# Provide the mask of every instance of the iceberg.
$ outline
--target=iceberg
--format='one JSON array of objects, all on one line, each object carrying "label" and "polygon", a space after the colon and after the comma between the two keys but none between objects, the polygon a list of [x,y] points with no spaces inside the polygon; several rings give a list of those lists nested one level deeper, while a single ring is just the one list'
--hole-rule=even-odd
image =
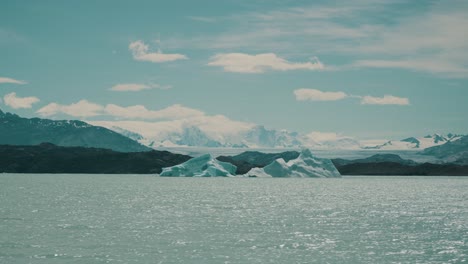
[{"label": "iceberg", "polygon": [[262,168],[253,168],[243,176],[252,177],[298,177],[302,178],[311,177],[327,178],[334,177],[342,177],[330,159],[323,159],[314,156],[309,149],[303,149],[298,158],[286,162],[281,158],[277,159],[268,165]]},{"label": "iceberg", "polygon": [[222,162],[215,159],[209,154],[206,154],[201,156],[193,158],[181,164],[175,166],[163,168],[162,173],[161,171],[160,176],[179,177],[215,177],[219,176],[224,177],[231,177],[235,175],[237,168],[236,166],[226,162]]}]

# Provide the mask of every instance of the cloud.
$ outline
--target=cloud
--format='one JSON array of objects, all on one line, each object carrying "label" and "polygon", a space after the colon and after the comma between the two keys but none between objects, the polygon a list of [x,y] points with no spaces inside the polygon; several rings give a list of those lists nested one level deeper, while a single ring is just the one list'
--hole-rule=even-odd
[{"label": "cloud", "polygon": [[222,32],[214,35],[192,36],[185,38],[176,38],[165,40],[172,47],[194,47],[204,49],[246,49],[250,51],[258,51],[271,50],[275,52],[309,54],[311,50],[319,50],[329,47],[331,41],[354,38],[362,38],[370,28],[353,27],[345,23],[341,24],[337,22],[341,19],[360,15],[366,10],[374,11],[381,1],[373,1],[371,5],[357,4],[352,1],[347,1],[336,6],[316,4],[300,7],[276,9],[259,12],[248,12],[213,18],[217,21],[221,21],[220,26],[226,25]]},{"label": "cloud", "polygon": [[284,8],[266,9],[259,12],[246,12],[215,18],[225,23],[218,23],[222,30],[215,34],[193,35],[182,38],[167,39],[166,44],[172,47],[186,47],[202,49],[235,50],[243,50],[248,53],[258,53],[266,50],[279,54],[286,54],[290,56],[304,56],[312,51],[321,58],[330,55],[344,58],[342,65],[338,65],[338,69],[347,70],[354,67],[396,68],[427,73],[436,76],[454,78],[468,78],[468,35],[465,28],[468,23],[468,0],[429,1],[423,5],[414,5],[411,1],[375,0],[351,0],[336,5],[336,1],[312,1],[307,5]]},{"label": "cloud", "polygon": [[398,97],[390,95],[384,95],[384,97],[378,97],[366,96],[362,97],[361,102],[361,104],[382,105],[409,105],[409,99],[407,98]]},{"label": "cloud", "polygon": [[468,2],[454,0],[441,2],[435,1],[430,3],[423,11],[410,16],[397,17],[396,22],[382,27],[364,39],[357,45],[342,47],[339,52],[358,54],[361,58],[368,57],[357,61],[353,65],[357,67],[388,68],[397,68],[428,73],[443,77],[456,78],[468,78],[468,37],[465,26],[468,22],[468,15],[465,11],[468,7]]},{"label": "cloud", "polygon": [[341,100],[349,96],[346,93],[342,92],[326,92],[314,89],[308,89],[302,88],[304,89],[298,89],[294,91],[295,97],[296,95],[296,100],[301,101],[332,101]]},{"label": "cloud", "polygon": [[4,99],[4,103],[14,109],[25,108],[32,108],[32,105],[40,101],[37,97],[18,97],[17,98],[16,93],[12,92],[13,93],[6,94],[3,99]]},{"label": "cloud", "polygon": [[18,80],[10,78],[4,77],[0,77],[0,84],[3,83],[20,84],[27,84],[27,82],[20,80]]},{"label": "cloud", "polygon": [[223,54],[218,54],[212,57],[211,60],[208,64],[210,66],[219,66],[223,67],[224,71],[230,72],[247,73],[262,73],[268,70],[284,71],[295,70],[321,70],[325,69],[324,65],[316,58],[313,58],[313,61],[302,63],[293,63],[279,57],[273,53],[267,53],[252,55],[241,53],[227,53]]},{"label": "cloud", "polygon": [[428,72],[438,74],[443,74],[449,77],[463,77],[468,78],[468,68],[465,68],[460,65],[458,65],[441,60],[435,61],[415,58],[411,60],[359,60],[354,63],[353,66],[358,67],[383,68],[397,68],[410,70],[417,71]]},{"label": "cloud", "polygon": [[132,42],[130,43],[129,48],[129,49],[132,53],[134,59],[140,61],[147,61],[157,63],[167,62],[179,60],[188,59],[185,55],[181,54],[167,54],[163,53],[159,50],[156,52],[148,52],[149,50],[149,46],[144,43],[143,41],[139,40],[138,41]]},{"label": "cloud", "polygon": [[345,93],[340,91],[336,92],[326,92],[315,89],[309,89],[304,88],[298,89],[293,91],[297,101],[334,101],[341,100],[347,98],[357,98],[361,99],[361,104],[384,105],[410,105],[408,98],[397,97],[392,95],[385,95],[382,97],[362,96],[356,95],[349,95]]},{"label": "cloud", "polygon": [[101,105],[90,102],[86,100],[80,100],[79,102],[68,105],[63,105],[55,103],[51,103],[43,107],[35,112],[42,116],[47,116],[45,117],[56,115],[61,113],[69,115],[69,116],[86,118],[84,117],[91,117],[101,115],[104,108]]},{"label": "cloud", "polygon": [[118,84],[109,89],[112,91],[139,91],[149,89],[151,89],[151,87],[145,84]]},{"label": "cloud", "polygon": [[[239,132],[247,131],[252,128],[255,124],[230,119],[222,115],[207,115],[203,111],[183,106],[179,104],[175,104],[159,110],[149,110],[145,106],[139,105],[124,107],[113,104],[109,104],[104,107],[86,100],[82,100],[78,102],[68,105],[64,105],[52,103],[40,109],[36,112],[42,116],[53,116],[59,114],[64,114],[79,118],[96,117],[93,119],[102,118],[102,121],[88,121],[92,124],[109,128],[118,127],[141,134],[145,137],[155,140],[159,139],[166,139],[175,132],[182,132],[184,128],[195,126],[199,128],[209,136],[215,140],[237,140],[241,143],[242,138],[239,138]],[[108,120],[112,117],[117,118],[116,120]]]},{"label": "cloud", "polygon": [[108,90],[115,91],[138,91],[152,89],[156,88],[159,89],[163,89],[163,90],[172,88],[172,87],[168,85],[162,86],[164,85],[154,84],[145,84],[131,83],[128,83],[124,84],[119,84],[115,85],[111,88]]},{"label": "cloud", "polygon": [[305,136],[312,139],[317,142],[334,141],[345,138],[349,138],[350,137],[345,137],[339,134],[332,132],[325,132],[313,131],[308,134]]},{"label": "cloud", "polygon": [[81,117],[110,116],[122,119],[132,119],[165,120],[189,118],[206,115],[202,111],[177,104],[158,110],[148,110],[144,105],[137,105],[125,107],[114,104],[108,104],[105,106],[84,100],[79,100],[81,101],[68,105],[64,105],[56,103],[51,103],[43,107],[36,112],[37,113],[42,116],[53,116],[59,114],[64,114],[75,117]]},{"label": "cloud", "polygon": [[205,115],[202,111],[182,106],[183,105],[176,104],[160,110],[155,111],[151,110],[148,110],[145,106],[139,105],[124,107],[113,104],[108,104],[104,109],[106,114],[117,117],[122,118],[152,119],[178,119]]}]

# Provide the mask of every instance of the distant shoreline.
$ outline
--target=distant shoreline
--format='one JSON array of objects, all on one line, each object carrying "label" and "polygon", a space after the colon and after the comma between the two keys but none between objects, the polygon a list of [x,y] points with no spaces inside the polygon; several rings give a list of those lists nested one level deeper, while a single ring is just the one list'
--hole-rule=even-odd
[{"label": "distant shoreline", "polygon": [[[0,173],[64,174],[147,174],[152,175],[159,174],[163,168],[177,165],[189,160],[191,156],[163,151],[154,150],[146,152],[119,152],[106,149],[78,147],[62,147],[47,143],[31,146],[0,145]],[[405,159],[386,151],[390,154],[379,154],[362,159],[347,160],[341,159],[331,159],[342,176],[468,176],[468,165],[420,163]],[[238,159],[234,156],[226,156],[227,161],[235,165],[238,169],[238,176],[252,168],[265,166],[287,152],[272,154],[250,151],[244,155],[254,155],[253,161]],[[374,154],[374,151],[369,151],[368,154]]]}]

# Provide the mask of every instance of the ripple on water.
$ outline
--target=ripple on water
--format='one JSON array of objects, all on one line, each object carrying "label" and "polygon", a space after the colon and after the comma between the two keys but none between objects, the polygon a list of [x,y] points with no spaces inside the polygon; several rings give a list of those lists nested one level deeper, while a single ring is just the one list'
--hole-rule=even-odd
[{"label": "ripple on water", "polygon": [[188,179],[127,175],[11,175],[0,175],[0,263],[396,263],[462,263],[467,261],[468,217],[468,178],[400,177],[376,177],[331,179]]}]

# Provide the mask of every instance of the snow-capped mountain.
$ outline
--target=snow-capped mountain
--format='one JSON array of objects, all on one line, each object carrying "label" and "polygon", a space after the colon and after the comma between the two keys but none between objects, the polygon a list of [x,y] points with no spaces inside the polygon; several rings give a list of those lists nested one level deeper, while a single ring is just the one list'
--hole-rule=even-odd
[{"label": "snow-capped mountain", "polygon": [[314,132],[306,134],[284,130],[269,129],[261,125],[249,124],[239,122],[226,126],[222,126],[205,123],[171,122],[115,121],[95,121],[91,124],[105,127],[135,140],[142,144],[153,148],[170,147],[217,147],[240,148],[300,148],[304,147],[317,150],[358,150],[362,149],[373,150],[421,150],[429,147],[436,146],[459,139],[459,135],[450,134],[446,135],[435,134],[422,137],[411,137],[401,140],[359,141],[353,138],[342,136],[332,133],[322,133]]},{"label": "snow-capped mountain", "polygon": [[254,127],[250,130],[245,133],[243,143],[247,146],[251,148],[260,147],[274,148],[279,147],[285,148],[290,147],[297,147],[302,145],[299,134],[295,132],[291,132],[284,130],[270,130],[265,128],[264,126],[259,125]]},{"label": "snow-capped mountain", "polygon": [[171,136],[173,137],[171,141],[178,145],[191,146],[219,147],[223,145],[221,143],[212,139],[197,127],[193,126],[189,127],[185,127],[181,133],[175,133]]},{"label": "snow-capped mountain", "polygon": [[462,165],[468,165],[468,136],[461,136],[459,139],[450,141],[446,144],[438,146],[431,147],[424,150],[421,154],[434,156],[441,159],[445,162],[449,162],[456,163]]},{"label": "snow-capped mountain", "polygon": [[143,140],[144,138],[143,136],[139,134],[119,127],[112,127],[111,130],[129,138],[133,140],[138,141]]},{"label": "snow-capped mountain", "polygon": [[371,146],[367,146],[363,148],[367,149],[392,150],[402,150],[409,149],[407,150],[416,149],[425,149],[430,147],[442,145],[448,142],[454,141],[460,139],[461,136],[450,133],[446,135],[435,134],[417,138],[415,137],[411,137],[400,140],[391,140],[379,145]]},{"label": "snow-capped mountain", "polygon": [[128,121],[96,121],[91,124],[105,127],[135,140],[147,146],[155,148],[164,147],[221,147],[244,148],[295,148],[306,147],[314,149],[360,149],[361,147],[358,141],[348,137],[339,137],[327,140],[322,139],[318,140],[311,134],[304,134],[282,130],[269,129],[261,125],[257,125],[238,127],[234,129],[214,129],[207,127],[181,123],[176,125],[165,126],[163,122],[152,123],[148,122]]}]

